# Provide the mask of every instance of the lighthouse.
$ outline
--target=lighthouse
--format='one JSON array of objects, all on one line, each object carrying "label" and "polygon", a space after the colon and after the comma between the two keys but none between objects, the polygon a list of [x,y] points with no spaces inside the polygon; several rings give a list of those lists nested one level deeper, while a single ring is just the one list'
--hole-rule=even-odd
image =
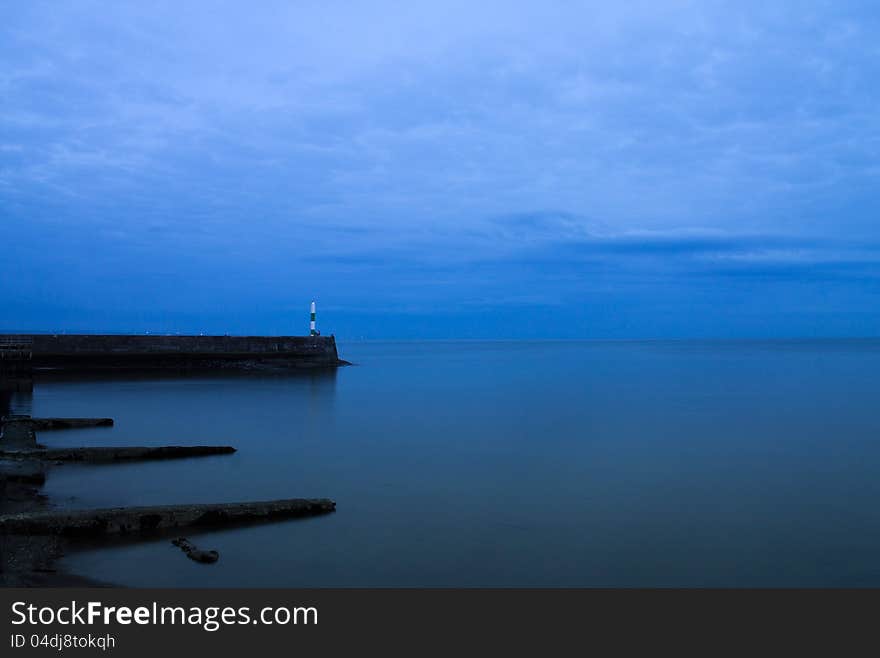
[{"label": "lighthouse", "polygon": [[312,299],[310,307],[310,336],[317,336],[316,325],[316,303]]}]

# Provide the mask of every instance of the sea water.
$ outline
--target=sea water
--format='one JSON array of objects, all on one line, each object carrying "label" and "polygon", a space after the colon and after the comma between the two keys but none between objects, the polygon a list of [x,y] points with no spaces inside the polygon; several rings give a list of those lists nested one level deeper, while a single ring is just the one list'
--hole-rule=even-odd
[{"label": "sea water", "polygon": [[880,340],[819,341],[340,342],[340,355],[356,364],[335,370],[202,376],[38,379],[30,402],[34,416],[112,416],[116,427],[44,433],[38,439],[49,446],[232,444],[239,449],[235,455],[109,466],[56,466],[44,487],[54,505],[73,508],[316,497],[334,498],[338,511],[327,516],[186,535],[203,549],[220,551],[220,560],[211,566],[191,562],[167,538],[140,543],[112,541],[80,546],[61,561],[64,569],[104,581],[133,586],[603,586],[880,586]]}]

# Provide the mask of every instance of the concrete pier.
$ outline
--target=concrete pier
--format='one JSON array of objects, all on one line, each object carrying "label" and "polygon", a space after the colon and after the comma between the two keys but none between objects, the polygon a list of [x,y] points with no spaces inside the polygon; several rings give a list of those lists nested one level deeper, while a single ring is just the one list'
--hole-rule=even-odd
[{"label": "concrete pier", "polygon": [[[34,369],[50,369],[80,371],[120,370],[131,369],[135,370],[249,368],[263,368],[333,367],[347,364],[339,359],[334,336],[207,336],[141,335],[31,334],[18,336],[1,336],[11,345],[16,345],[15,359],[10,355],[6,363]],[[27,346],[28,358],[22,358],[19,348],[22,344]]]}]

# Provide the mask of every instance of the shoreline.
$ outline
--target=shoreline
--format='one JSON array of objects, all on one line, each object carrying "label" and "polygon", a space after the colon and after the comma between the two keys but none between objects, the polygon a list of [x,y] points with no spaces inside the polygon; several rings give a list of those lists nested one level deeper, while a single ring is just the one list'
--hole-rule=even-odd
[{"label": "shoreline", "polygon": [[[66,555],[68,548],[67,542],[59,536],[1,535],[0,540],[0,586],[7,588],[18,587],[38,587],[42,588],[63,587],[113,587],[118,586],[73,573],[58,565],[59,561]],[[0,515],[44,511],[52,508],[49,499],[35,485],[11,481],[0,475]]]},{"label": "shoreline", "polygon": [[[15,411],[14,400],[16,395],[32,396],[35,377],[85,378],[168,377],[211,375],[220,377],[266,375],[313,376],[317,373],[331,373],[351,363],[339,358],[334,337],[272,337],[25,335],[10,337],[0,348],[0,515],[64,512],[63,506],[55,505],[43,491],[47,471],[53,463],[76,461],[114,463],[235,452],[231,446],[93,447],[52,449],[38,443],[34,432],[84,426],[112,426],[112,419],[41,419],[22,427],[22,418],[31,419],[30,403]],[[115,587],[120,585],[77,575],[59,564],[74,544],[64,533],[40,535],[0,532],[0,587]],[[10,342],[15,337],[22,345]]]}]

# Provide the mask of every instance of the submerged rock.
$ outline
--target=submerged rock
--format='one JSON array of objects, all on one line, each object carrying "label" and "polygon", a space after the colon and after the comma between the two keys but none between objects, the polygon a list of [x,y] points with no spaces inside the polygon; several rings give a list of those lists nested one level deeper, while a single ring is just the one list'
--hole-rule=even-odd
[{"label": "submerged rock", "polygon": [[187,538],[181,537],[172,540],[172,544],[178,547],[191,559],[197,562],[204,563],[215,563],[219,558],[219,553],[214,550],[205,551],[200,549],[189,541]]}]

